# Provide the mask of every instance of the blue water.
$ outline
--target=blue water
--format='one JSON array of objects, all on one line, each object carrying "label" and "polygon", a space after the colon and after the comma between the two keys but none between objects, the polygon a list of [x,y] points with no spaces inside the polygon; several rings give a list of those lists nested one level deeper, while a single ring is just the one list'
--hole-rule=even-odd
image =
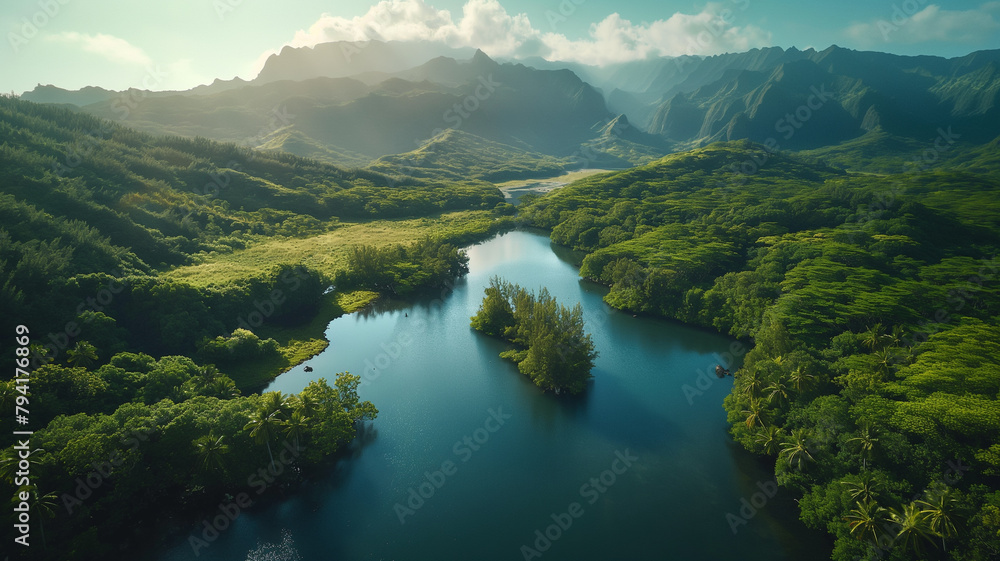
[{"label": "blue water", "polygon": [[[629,560],[644,559],[777,561],[828,557],[826,543],[796,520],[791,496],[783,490],[768,498],[769,467],[735,446],[727,434],[722,401],[733,381],[706,374],[729,350],[739,350],[729,338],[676,323],[619,313],[602,303],[603,288],[580,280],[571,258],[536,233],[516,231],[470,248],[470,273],[446,293],[413,303],[389,302],[329,323],[330,348],[310,361],[311,374],[300,366],[276,379],[268,389],[296,393],[313,379],[346,371],[364,375],[360,395],[380,408],[379,416],[331,473],[286,496],[274,497],[247,510],[196,559],[258,561],[284,559],[323,560]],[[543,393],[498,354],[506,345],[469,329],[469,318],[475,313],[490,277],[496,275],[534,290],[544,285],[564,305],[583,304],[587,328],[599,352],[592,385],[581,399],[566,399]],[[163,561],[195,558],[185,535],[159,557]]]}]

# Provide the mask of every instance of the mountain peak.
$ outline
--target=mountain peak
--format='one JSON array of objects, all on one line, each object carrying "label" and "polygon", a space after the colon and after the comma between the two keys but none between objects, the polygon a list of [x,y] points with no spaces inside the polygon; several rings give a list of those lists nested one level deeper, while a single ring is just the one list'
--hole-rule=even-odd
[{"label": "mountain peak", "polygon": [[495,66],[498,64],[485,53],[481,49],[477,49],[475,53],[472,58],[472,64],[479,66]]}]

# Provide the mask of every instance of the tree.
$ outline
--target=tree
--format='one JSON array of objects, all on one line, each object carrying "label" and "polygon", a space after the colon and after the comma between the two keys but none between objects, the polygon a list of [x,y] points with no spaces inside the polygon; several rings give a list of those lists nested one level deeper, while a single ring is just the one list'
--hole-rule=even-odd
[{"label": "tree", "polygon": [[77,366],[87,368],[94,365],[98,359],[97,350],[95,346],[86,341],[80,341],[71,349],[67,350],[67,363],[72,366]]},{"label": "tree", "polygon": [[872,351],[874,351],[882,347],[887,339],[884,330],[884,326],[880,323],[876,323],[868,328],[863,335],[862,343]]},{"label": "tree", "polygon": [[262,407],[265,413],[269,415],[274,414],[279,418],[284,418],[291,409],[292,405],[288,396],[279,391],[271,391],[262,395],[263,399],[262,403]]},{"label": "tree", "polygon": [[846,487],[852,500],[864,502],[875,501],[878,489],[882,487],[872,472],[865,472],[859,475],[850,475],[840,482]]},{"label": "tree", "polygon": [[44,519],[55,517],[55,511],[57,496],[54,492],[50,492],[43,494],[38,491],[37,485],[32,485],[29,489],[29,507],[39,522],[39,528],[43,543],[43,547],[47,549],[47,546],[44,529]]},{"label": "tree", "polygon": [[797,393],[801,394],[811,387],[815,383],[816,377],[808,372],[803,366],[799,366],[789,374],[789,380]]},{"label": "tree", "polygon": [[795,466],[800,472],[806,460],[815,461],[808,449],[807,444],[809,436],[807,429],[795,429],[785,441],[780,454],[786,457],[789,467]]},{"label": "tree", "polygon": [[775,401],[779,402],[779,405],[787,403],[789,398],[789,392],[785,383],[779,380],[771,383],[765,390],[767,395],[768,403]]},{"label": "tree", "polygon": [[770,455],[774,455],[779,452],[783,438],[782,430],[779,426],[773,425],[762,430],[756,433],[755,440],[762,448],[765,454]]},{"label": "tree", "polygon": [[510,300],[510,292],[513,286],[495,276],[490,279],[490,285],[485,288],[485,296],[475,316],[471,318],[473,328],[491,336],[503,338],[507,335],[507,329],[513,329],[516,324],[514,314]]},{"label": "tree", "polygon": [[224,456],[229,452],[229,446],[223,443],[224,435],[216,437],[210,434],[198,438],[193,443],[201,462],[202,468],[207,471],[214,468],[218,469],[225,472]]},{"label": "tree", "polygon": [[867,461],[873,451],[878,440],[875,436],[870,426],[866,425],[859,431],[859,435],[847,440],[847,444],[857,444],[863,463],[862,469],[867,469]]},{"label": "tree", "polygon": [[753,398],[751,397],[748,402],[747,407],[741,412],[747,416],[745,422],[748,429],[752,428],[758,424],[762,427],[764,427],[762,406],[759,399]]},{"label": "tree", "polygon": [[298,393],[295,399],[294,405],[297,410],[301,411],[305,417],[312,417],[317,413],[319,405],[316,400],[311,394],[305,393]]},{"label": "tree", "polygon": [[288,437],[293,439],[295,448],[298,449],[299,447],[300,438],[305,434],[308,427],[309,418],[305,416],[302,410],[296,410],[291,414],[287,420],[283,422],[284,434]]},{"label": "tree", "polygon": [[939,482],[926,490],[924,498],[915,502],[921,509],[920,513],[928,518],[930,531],[942,538],[942,550],[947,551],[945,538],[955,537],[957,533],[954,518],[959,503],[950,487]]},{"label": "tree", "polygon": [[931,526],[930,516],[919,508],[916,503],[911,502],[900,511],[890,508],[889,512],[892,520],[899,528],[897,532],[896,541],[906,550],[910,550],[920,556],[925,541],[933,545],[932,537],[933,533]]},{"label": "tree", "polygon": [[845,519],[849,524],[851,535],[860,540],[867,540],[873,544],[878,544],[880,536],[884,535],[884,529],[889,521],[888,512],[874,501],[868,500],[856,502],[856,507],[847,513]]},{"label": "tree", "polygon": [[748,372],[739,377],[741,383],[742,393],[753,398],[759,397],[765,385],[765,381],[761,372],[758,368],[754,367]]},{"label": "tree", "polygon": [[271,464],[272,471],[276,470],[270,444],[280,428],[281,424],[277,411],[268,412],[263,406],[254,412],[244,427],[244,431],[248,431],[252,439],[258,444],[266,444]]}]

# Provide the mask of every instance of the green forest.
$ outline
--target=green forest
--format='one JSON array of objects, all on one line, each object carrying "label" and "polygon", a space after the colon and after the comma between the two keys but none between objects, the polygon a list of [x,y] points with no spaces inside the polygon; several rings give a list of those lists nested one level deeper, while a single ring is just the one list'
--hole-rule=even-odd
[{"label": "green forest", "polygon": [[[717,142],[666,157],[609,129],[601,133],[606,153],[645,165],[585,177],[543,196],[525,195],[515,210],[491,181],[563,172],[573,154],[553,155],[449,130],[410,153],[382,157],[367,169],[345,168],[284,153],[203,139],[148,135],[71,109],[0,96],[0,311],[8,335],[19,325],[30,331],[30,346],[2,338],[0,355],[27,346],[28,381],[0,380],[0,413],[12,419],[20,397],[30,393],[31,449],[8,433],[0,442],[0,478],[17,481],[19,452],[31,457],[29,511],[40,524],[34,553],[44,560],[89,559],[143,550],[151,539],[184,532],[206,515],[246,508],[269,488],[291,489],[316,474],[326,473],[373,436],[377,405],[360,399],[358,373],[325,371],[297,395],[260,391],[272,378],[324,349],[327,322],[381,297],[407,299],[428,291],[444,294],[470,269],[464,246],[518,226],[544,229],[553,243],[581,252],[580,277],[607,286],[606,304],[630,314],[667,318],[734,337],[751,349],[731,367],[734,387],[723,403],[698,405],[724,408],[731,437],[776,476],[777,483],[794,496],[802,523],[829,536],[834,561],[919,559],[981,561],[1000,558],[1000,138],[978,146],[963,143],[923,160],[930,145],[873,131],[858,139],[804,152],[782,152],[748,141]],[[597,354],[579,306],[563,306],[542,286],[536,293],[494,276],[470,327],[511,346],[500,354],[544,392],[585,394]],[[192,534],[194,552],[210,544],[208,532]]]},{"label": "green forest", "polygon": [[485,295],[476,315],[471,318],[471,326],[482,333],[509,341],[518,348],[502,352],[500,356],[516,363],[520,372],[529,377],[538,387],[560,394],[563,390],[576,395],[585,390],[597,355],[591,336],[584,331],[583,311],[580,303],[571,308],[561,305],[543,287],[537,294],[498,278],[493,278],[485,289]]},{"label": "green forest", "polygon": [[[29,381],[0,381],[0,412],[12,419],[19,396],[30,394],[30,497],[27,502],[40,531],[33,550],[38,559],[91,559],[146,546],[167,517],[179,516],[179,529],[205,513],[234,508],[221,497],[256,496],[271,485],[289,487],[338,460],[378,414],[374,405],[357,397],[358,375],[322,371],[300,394],[259,393],[262,384],[290,365],[280,342],[266,335],[318,320],[321,329],[357,293],[408,294],[443,285],[466,271],[466,256],[453,245],[489,236],[510,219],[492,211],[504,201],[498,189],[486,182],[438,182],[345,169],[275,152],[266,153],[197,138],[154,137],[66,109],[0,97],[0,310],[8,334],[20,323],[30,331]],[[291,241],[374,220],[421,219],[432,225],[444,212],[467,212],[436,235],[396,245],[350,245],[334,270],[272,259],[253,274],[216,282],[192,284],[163,274],[173,269],[283,239]],[[11,485],[18,478],[19,442],[7,432],[2,441],[0,476]],[[0,343],[0,352],[13,357],[14,337]],[[5,540],[13,540],[14,526],[6,524]]]},{"label": "green forest", "polygon": [[[527,224],[551,230],[551,241],[585,251],[580,275],[609,286],[606,303],[623,310],[681,320],[754,342],[734,376],[734,388],[724,403],[735,440],[773,466],[779,484],[796,492],[802,522],[832,535],[834,560],[877,559],[988,560],[1000,556],[1000,222],[998,142],[957,152],[937,166],[899,168],[894,174],[850,173],[809,156],[769,152],[765,147],[743,141],[713,144],[627,171],[593,176],[525,204],[519,214]],[[745,162],[761,162],[753,174],[736,173]]]}]

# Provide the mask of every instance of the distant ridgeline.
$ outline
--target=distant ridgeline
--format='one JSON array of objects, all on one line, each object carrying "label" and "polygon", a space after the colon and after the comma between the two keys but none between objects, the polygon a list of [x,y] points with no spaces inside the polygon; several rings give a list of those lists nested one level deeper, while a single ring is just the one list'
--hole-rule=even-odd
[{"label": "distant ridgeline", "polygon": [[592,377],[593,360],[598,356],[591,338],[584,330],[583,313],[579,303],[571,309],[561,305],[543,288],[536,294],[494,276],[485,290],[485,297],[476,315],[471,318],[472,327],[486,334],[509,341],[520,348],[503,352],[500,356],[515,362],[520,372],[526,375],[539,387],[559,393],[566,391],[574,395],[582,392]]},{"label": "distant ridgeline", "polygon": [[[610,286],[605,301],[618,308],[676,319],[754,341],[725,404],[734,438],[749,450],[773,459],[778,483],[798,493],[801,518],[810,527],[826,530],[836,538],[833,559],[996,559],[1000,550],[1000,248],[1000,142],[953,144],[939,138],[940,162],[935,166],[907,166],[890,175],[846,173],[809,158],[773,151],[749,142],[719,143],[671,156],[632,170],[588,177],[521,206],[520,217],[530,224],[551,230],[551,241],[585,251],[580,275]],[[936,148],[933,141],[911,157]],[[840,158],[849,165],[849,149]]]}]

